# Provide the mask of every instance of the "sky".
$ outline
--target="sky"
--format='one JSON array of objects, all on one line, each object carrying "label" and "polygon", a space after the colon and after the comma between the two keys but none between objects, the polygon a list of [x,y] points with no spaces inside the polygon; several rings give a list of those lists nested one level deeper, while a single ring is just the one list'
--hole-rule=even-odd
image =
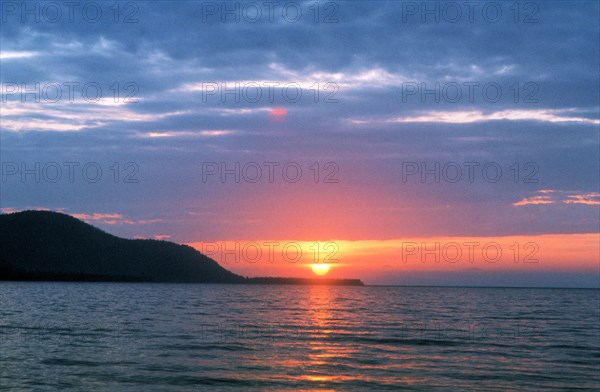
[{"label": "sky", "polygon": [[600,3],[593,1],[496,2],[310,1],[286,2],[125,1],[121,2],[0,2],[0,72],[1,91],[0,152],[0,209],[4,213],[29,209],[47,209],[65,212],[118,236],[167,240],[194,246],[233,271],[248,276],[313,276],[311,264],[327,262],[331,267],[327,277],[358,278],[369,284],[402,284],[600,287],[600,26]]}]

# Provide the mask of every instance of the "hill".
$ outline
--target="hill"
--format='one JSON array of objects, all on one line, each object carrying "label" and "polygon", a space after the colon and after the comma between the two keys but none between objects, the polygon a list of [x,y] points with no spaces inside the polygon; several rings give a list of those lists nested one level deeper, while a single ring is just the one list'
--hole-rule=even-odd
[{"label": "hill", "polygon": [[208,283],[300,284],[328,284],[359,285],[363,283],[358,280],[331,280],[280,278],[245,278],[229,271],[222,267],[215,261],[189,246],[170,242],[146,239],[125,239],[114,236],[66,214],[46,211],[25,211],[0,215],[0,280],[49,280],[72,281],[130,281],[153,282]]},{"label": "hill", "polygon": [[132,240],[116,237],[66,214],[44,211],[26,211],[17,213],[0,215],[0,280],[89,280],[169,282],[197,282],[236,283],[244,281],[243,277],[237,275],[221,267],[218,263],[188,246],[164,241],[150,240]]}]

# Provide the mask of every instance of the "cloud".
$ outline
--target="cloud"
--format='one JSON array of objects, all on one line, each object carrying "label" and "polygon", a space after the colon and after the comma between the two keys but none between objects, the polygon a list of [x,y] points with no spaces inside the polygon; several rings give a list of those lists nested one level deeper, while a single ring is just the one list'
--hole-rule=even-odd
[{"label": "cloud", "polygon": [[138,137],[147,138],[175,138],[198,137],[210,137],[208,138],[234,135],[239,132],[235,130],[202,130],[200,131],[170,131],[152,132],[142,133],[138,134]]},{"label": "cloud", "polygon": [[283,121],[288,114],[288,110],[284,108],[273,108],[269,113],[269,118],[273,121]]},{"label": "cloud", "polygon": [[0,60],[24,59],[31,58],[37,56],[41,55],[40,54],[39,52],[31,51],[0,51]]},{"label": "cloud", "polygon": [[[154,236],[150,236],[150,237],[151,238],[157,240],[166,240],[172,237],[169,235],[152,235]],[[149,238],[148,236],[139,235],[135,235],[134,237],[133,235],[133,239],[147,239]]]},{"label": "cloud", "polygon": [[563,200],[563,203],[568,204],[573,204],[596,205],[600,205],[600,193],[585,193],[587,194],[582,194],[568,195],[566,200]]},{"label": "cloud", "polygon": [[552,200],[550,196],[535,196],[527,198],[526,198],[518,202],[513,203],[514,206],[535,205],[540,205],[553,204],[557,202],[553,200]]},{"label": "cloud", "polygon": [[47,131],[58,132],[79,131],[107,126],[111,124],[125,122],[150,122],[184,114],[186,111],[177,111],[157,113],[142,113],[135,110],[133,104],[109,104],[110,99],[96,102],[86,102],[82,101],[50,103],[46,102],[28,102],[24,103],[12,101],[3,102],[2,115],[2,130],[15,132],[28,131]]},{"label": "cloud", "polygon": [[[1,206],[66,206],[75,212],[120,211],[127,216],[103,219],[122,235],[156,234],[124,221],[138,222],[139,217],[174,216],[161,230],[174,238],[242,235],[249,232],[302,235],[307,227],[326,227],[327,235],[388,237],[415,234],[546,232],[580,232],[597,228],[597,216],[588,212],[598,199],[588,195],[598,187],[598,56],[598,2],[545,2],[540,8],[540,23],[526,24],[507,19],[493,25],[480,20],[457,23],[422,23],[419,15],[403,24],[401,2],[371,2],[339,2],[338,22],[314,24],[308,8],[301,22],[223,23],[202,23],[201,2],[139,2],[139,23],[108,23],[113,13],[106,9],[101,23],[22,23],[17,14],[2,26],[2,82],[33,87],[36,83],[95,82],[102,86],[104,98],[92,103],[78,98],[71,102],[20,102],[18,94],[2,102],[1,140],[3,161],[25,163],[29,169],[34,162],[101,162],[104,176],[96,185],[77,179],[71,184],[65,171],[60,183],[21,181],[19,173],[0,188]],[[236,162],[304,162],[301,183],[219,184],[202,184],[201,161]],[[402,184],[402,162],[427,162],[499,162],[505,171],[499,184],[486,183],[479,172],[476,182]],[[501,84],[504,99],[497,103],[483,102],[477,90],[475,102],[402,101],[402,83],[426,83],[429,90],[438,82],[468,82]],[[260,102],[222,100],[220,92],[202,101],[202,83],[269,83],[296,83],[304,90],[300,102],[284,102],[279,87],[275,101],[269,102],[267,87]],[[538,185],[512,183],[511,164],[533,162],[539,166]],[[114,162],[137,162],[139,184],[114,183],[111,168]],[[121,99],[129,93],[123,86],[131,82],[138,86],[137,103],[114,102],[113,95],[117,83]],[[527,81],[539,85],[538,103],[523,103]],[[322,183],[331,171],[323,166],[334,161],[339,168],[337,185]],[[324,90],[326,82],[337,84],[336,104],[323,101],[332,90]],[[237,220],[242,210],[251,211],[259,223],[250,224]],[[186,214],[201,207],[215,213],[200,220]],[[520,99],[513,100],[514,84],[519,83]],[[314,100],[316,82],[320,87],[319,100]],[[501,16],[509,18],[513,15],[506,7]],[[555,192],[536,192],[539,186]]]},{"label": "cloud", "polygon": [[266,93],[271,89],[280,89],[289,84],[294,84],[307,92],[319,88],[317,82],[323,84],[320,88],[324,88],[326,83],[334,84],[341,89],[347,90],[396,87],[401,86],[403,82],[414,81],[414,77],[410,79],[403,75],[391,72],[381,67],[368,68],[364,67],[350,71],[329,72],[313,66],[309,69],[303,70],[295,70],[278,63],[270,63],[262,78],[248,79],[231,78],[197,82],[186,82],[174,91],[187,92],[199,92],[212,93],[214,89],[219,94],[219,90],[231,89],[239,85],[238,89],[255,89],[259,88]]},{"label": "cloud", "polygon": [[596,205],[600,205],[600,193],[593,192],[589,193],[577,193],[569,191],[551,190],[546,189],[542,190],[538,190],[536,193],[541,194],[526,198],[511,204],[518,207],[528,205],[541,205],[561,203],[568,204]]},{"label": "cloud", "polygon": [[522,110],[512,109],[493,112],[485,112],[477,110],[465,111],[427,111],[417,115],[411,115],[399,117],[386,118],[378,120],[367,120],[355,119],[349,121],[354,124],[383,123],[438,123],[461,124],[492,121],[534,121],[554,123],[567,123],[571,122],[596,125],[600,125],[600,119],[586,117],[570,116],[567,114],[583,110],[581,109],[568,108],[570,109],[538,109]]},{"label": "cloud", "polygon": [[73,213],[69,215],[84,221],[88,223],[97,223],[109,225],[127,224],[128,225],[142,225],[152,223],[160,222],[160,219],[144,220],[132,220],[125,217],[121,214],[115,213],[94,213],[90,214],[82,213]]}]

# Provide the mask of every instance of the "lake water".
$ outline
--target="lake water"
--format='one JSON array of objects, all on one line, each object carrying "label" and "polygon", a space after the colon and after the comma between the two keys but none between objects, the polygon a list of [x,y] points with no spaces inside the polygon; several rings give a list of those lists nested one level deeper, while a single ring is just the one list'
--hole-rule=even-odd
[{"label": "lake water", "polygon": [[178,390],[395,390],[399,389],[498,390],[526,390],[578,388],[592,390],[600,388],[600,290],[471,288],[277,286],[176,284],[0,282],[0,390]]}]

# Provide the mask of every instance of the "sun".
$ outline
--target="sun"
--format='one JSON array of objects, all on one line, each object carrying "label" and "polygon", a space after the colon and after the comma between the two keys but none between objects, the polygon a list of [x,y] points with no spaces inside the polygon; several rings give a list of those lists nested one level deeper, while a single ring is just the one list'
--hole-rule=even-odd
[{"label": "sun", "polygon": [[329,264],[323,263],[316,263],[311,265],[312,270],[316,275],[321,276],[325,275],[329,272],[330,268]]}]

